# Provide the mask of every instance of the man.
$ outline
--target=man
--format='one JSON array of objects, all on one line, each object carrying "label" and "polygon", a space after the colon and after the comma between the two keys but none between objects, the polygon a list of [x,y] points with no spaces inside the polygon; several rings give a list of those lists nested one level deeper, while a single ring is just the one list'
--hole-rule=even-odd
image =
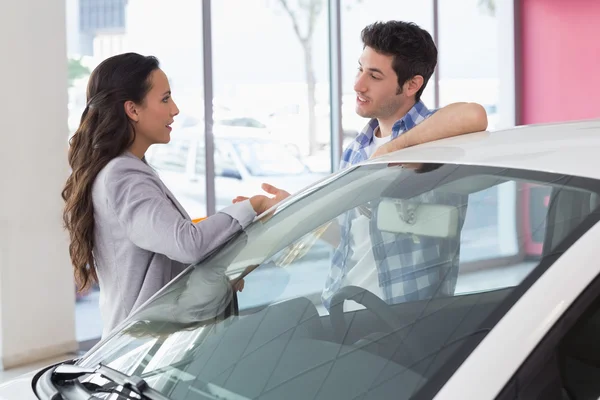
[{"label": "man", "polygon": [[[340,169],[412,145],[448,137],[487,129],[487,117],[481,105],[470,103],[454,103],[436,112],[429,110],[420,99],[437,63],[437,49],[430,34],[414,24],[400,21],[376,22],[362,30],[363,49],[354,87],[356,94],[356,111],[361,117],[372,118],[364,129],[343,153]],[[390,303],[395,303],[429,298],[441,294],[453,294],[456,283],[459,258],[459,241],[439,240],[380,232],[375,225],[376,215],[371,215],[368,236],[378,274],[379,285],[383,299]],[[341,224],[340,243],[334,254],[331,267],[322,296],[325,306],[329,309],[332,296],[344,285],[343,281],[354,264],[352,249],[358,245],[352,231],[352,221],[359,217],[353,210],[345,215]],[[466,200],[458,196],[429,194],[420,197],[417,201],[441,204],[466,204]],[[466,208],[462,206],[460,226],[464,223]]]},{"label": "man", "polygon": [[[487,117],[483,107],[473,103],[456,103],[439,110],[435,115],[419,100],[437,64],[437,49],[429,33],[414,24],[398,21],[376,22],[362,30],[363,52],[359,60],[359,66],[354,87],[357,96],[356,103],[356,112],[363,117],[371,118],[370,122],[343,154],[341,168],[396,150],[413,145],[447,137],[484,130],[487,128]],[[411,133],[402,134],[415,128]]]},{"label": "man", "polygon": [[[485,110],[481,105],[474,103],[454,103],[435,111],[430,110],[419,100],[437,64],[437,49],[430,34],[413,23],[398,21],[376,22],[364,28],[361,35],[363,43],[363,52],[359,60],[359,65],[354,87],[356,94],[356,111],[361,117],[372,118],[364,129],[344,151],[339,169],[407,147],[436,140],[486,130],[488,121]],[[263,189],[272,194],[285,198],[289,193],[269,185],[263,185]],[[243,199],[239,196],[235,201]]]},{"label": "man", "polygon": [[[487,129],[487,117],[483,107],[474,103],[453,103],[435,112],[428,109],[420,99],[437,63],[437,49],[430,34],[415,24],[399,21],[376,22],[364,28],[361,34],[363,45],[354,87],[356,94],[356,111],[361,117],[372,118],[365,128],[344,151],[340,165],[341,169],[390,152],[414,145],[463,134],[481,131]],[[328,308],[331,297],[339,288],[349,268],[348,249],[350,245],[351,216],[347,215],[341,226],[340,238],[334,241],[339,244],[334,255],[333,264],[323,294],[324,303]],[[382,283],[386,301],[393,302],[421,298],[425,292],[429,294],[442,284],[431,277],[427,277],[427,287],[416,285],[416,277],[413,282],[399,278],[394,282]],[[411,259],[404,259],[400,262],[428,259],[426,255],[431,253],[431,245],[439,249],[440,243],[404,243],[395,247],[405,249],[407,255],[393,254],[397,258],[406,258],[410,252]],[[264,184],[263,189],[281,199],[290,195],[283,190]],[[458,259],[458,248],[449,263],[444,263],[444,268],[451,267],[450,275],[455,275]],[[389,264],[386,259],[389,255],[382,254],[377,262],[378,267]],[[377,240],[400,240],[395,237],[383,239],[379,236]],[[449,283],[447,292],[454,291],[454,285]],[[441,199],[445,203],[451,203],[457,199]],[[394,271],[388,267],[387,275],[394,275]],[[448,243],[440,246],[447,249]],[[373,235],[371,231],[371,240],[375,240]],[[430,198],[423,201],[435,201]]]}]

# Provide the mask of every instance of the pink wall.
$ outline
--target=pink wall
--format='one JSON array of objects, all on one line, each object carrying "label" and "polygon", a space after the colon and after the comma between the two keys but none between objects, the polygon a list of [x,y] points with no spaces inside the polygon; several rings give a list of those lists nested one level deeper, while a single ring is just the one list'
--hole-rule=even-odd
[{"label": "pink wall", "polygon": [[528,124],[600,117],[600,0],[523,0],[515,2],[521,4],[521,37],[516,40],[520,42],[521,49],[520,56],[521,88],[517,88],[517,93],[521,93],[521,108],[519,124]]}]

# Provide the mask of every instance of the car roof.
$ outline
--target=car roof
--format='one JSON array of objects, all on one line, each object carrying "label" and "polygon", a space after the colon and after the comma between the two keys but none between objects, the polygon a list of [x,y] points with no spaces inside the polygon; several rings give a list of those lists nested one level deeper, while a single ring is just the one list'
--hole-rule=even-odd
[{"label": "car roof", "polygon": [[582,121],[521,126],[505,130],[479,132],[436,141],[400,150],[379,158],[367,161],[366,163],[415,162],[448,163],[513,168],[558,173],[600,179],[600,119]]}]

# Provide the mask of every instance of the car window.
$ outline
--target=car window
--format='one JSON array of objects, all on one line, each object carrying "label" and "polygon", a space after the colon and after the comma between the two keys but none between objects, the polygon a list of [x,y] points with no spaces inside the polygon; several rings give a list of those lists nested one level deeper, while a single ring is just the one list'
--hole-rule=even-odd
[{"label": "car window", "polygon": [[520,399],[577,400],[600,398],[600,344],[598,340],[600,333],[600,297],[598,293],[600,280],[595,279],[578,297],[554,325],[535,349],[527,358],[497,397],[498,400]]},{"label": "car window", "polygon": [[563,389],[567,394],[569,399],[575,400],[580,399],[600,399],[600,344],[598,340],[600,336],[600,298],[598,298],[578,320],[573,327],[561,340],[556,350],[556,359]]},{"label": "car window", "polygon": [[[356,167],[297,196],[261,218],[208,259],[191,268],[149,304],[139,310],[109,340],[81,362],[89,366],[102,362],[128,373],[139,372],[152,386],[174,399],[184,399],[191,392],[231,398],[344,399],[357,397],[407,399],[424,392],[434,395],[534,280],[556,257],[560,244],[583,233],[582,222],[597,217],[599,182],[565,175],[501,168],[455,165],[419,164],[402,165],[378,164]],[[524,248],[535,240],[542,242],[543,250],[539,256],[529,256]],[[531,185],[545,190],[547,201],[531,201]],[[490,249],[496,249],[496,259],[490,259]]]},{"label": "car window", "polygon": [[[229,175],[233,174],[241,177],[240,173],[236,166],[234,161],[231,156],[227,151],[223,143],[217,140],[214,147],[214,161],[215,175],[220,176]],[[198,144],[198,149],[196,155],[196,162],[195,166],[196,174],[200,175],[204,175],[205,171],[205,151],[204,142]]]}]

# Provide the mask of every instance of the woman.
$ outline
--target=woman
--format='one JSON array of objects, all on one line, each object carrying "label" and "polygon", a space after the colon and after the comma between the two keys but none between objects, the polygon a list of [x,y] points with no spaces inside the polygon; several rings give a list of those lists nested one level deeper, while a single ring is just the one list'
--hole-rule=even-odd
[{"label": "woman", "polygon": [[71,140],[68,158],[72,172],[62,193],[65,202],[64,221],[70,236],[69,250],[78,286],[83,290],[96,281],[100,287],[100,307],[104,325],[104,336],[190,264],[198,261],[247,225],[258,215],[278,202],[285,193],[280,194],[277,189],[267,188],[274,197],[256,196],[229,207],[195,225],[173,195],[145,161],[144,154],[151,145],[169,142],[172,122],[179,111],[172,98],[168,80],[156,58],[127,53],[109,58],[100,64],[91,74],[87,90],[87,106],[82,115],[80,125]]}]

